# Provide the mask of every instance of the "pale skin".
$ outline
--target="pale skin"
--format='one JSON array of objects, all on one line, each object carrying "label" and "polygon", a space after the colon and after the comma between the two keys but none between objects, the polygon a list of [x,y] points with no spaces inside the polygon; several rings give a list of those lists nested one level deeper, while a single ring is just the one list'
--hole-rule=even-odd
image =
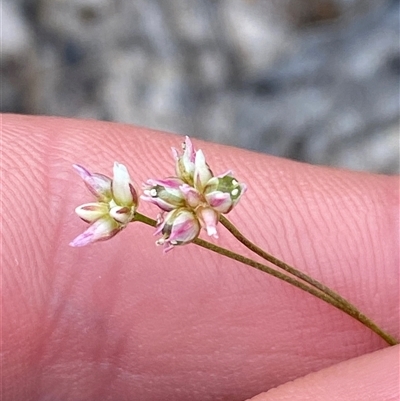
[{"label": "pale skin", "polygon": [[[147,178],[162,178],[174,173],[170,146],[179,147],[181,137],[126,125],[52,118],[3,115],[1,131],[2,299],[2,395],[5,400],[150,400],[255,400],[395,400],[399,398],[398,367],[398,346],[388,347],[382,339],[353,319],[320,300],[270,276],[192,245],[177,248],[166,255],[154,244],[153,229],[136,222],[111,240],[83,248],[71,248],[67,244],[88,226],[73,213],[75,207],[93,199],[70,165],[77,162],[91,170],[111,175],[113,161],[126,164],[138,190]],[[399,277],[398,222],[399,178],[317,167],[195,140],[195,146],[202,149],[215,174],[233,169],[237,178],[248,185],[248,193],[227,217],[261,247],[339,292],[393,336],[399,340]],[[219,245],[248,254],[223,227],[219,227]],[[142,203],[138,209],[153,218],[159,213],[156,207]]]}]

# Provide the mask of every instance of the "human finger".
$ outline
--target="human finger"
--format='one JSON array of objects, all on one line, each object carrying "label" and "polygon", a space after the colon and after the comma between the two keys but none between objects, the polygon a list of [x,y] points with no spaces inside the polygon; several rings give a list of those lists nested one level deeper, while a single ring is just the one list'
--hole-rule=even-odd
[{"label": "human finger", "polygon": [[[3,328],[6,388],[19,394],[55,391],[77,397],[83,393],[89,401],[105,391],[122,396],[136,393],[140,399],[168,396],[172,398],[217,399],[233,394],[240,399],[324,367],[385,346],[381,339],[352,319],[318,300],[269,276],[190,245],[178,248],[166,256],[155,247],[151,229],[136,223],[108,242],[77,249],[68,248],[69,241],[86,227],[72,212],[76,206],[90,199],[79,179],[70,168],[72,163],[82,164],[94,171],[109,174],[114,159],[127,165],[134,180],[139,183],[150,177],[162,177],[173,174],[173,162],[168,149],[182,140],[178,137],[131,126],[89,121],[5,115],[2,122],[3,163]],[[226,147],[194,141],[203,149],[216,174],[232,167],[237,177],[250,187],[246,196],[229,216],[246,234],[271,253],[315,277],[345,296],[392,334],[398,336],[398,251],[396,241],[397,179],[316,167]],[[220,245],[241,250],[236,241],[220,228]],[[140,205],[140,210],[155,217],[157,212],[150,205]]]},{"label": "human finger", "polygon": [[333,401],[337,400],[356,401],[374,401],[378,400],[395,401],[399,400],[399,347],[396,346],[358,357],[338,364],[290,382],[252,398],[247,401]]}]

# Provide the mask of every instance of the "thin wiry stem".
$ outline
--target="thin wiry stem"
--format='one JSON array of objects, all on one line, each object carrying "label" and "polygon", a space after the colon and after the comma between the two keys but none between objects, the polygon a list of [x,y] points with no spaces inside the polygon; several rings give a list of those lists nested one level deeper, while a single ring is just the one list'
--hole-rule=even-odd
[{"label": "thin wiry stem", "polygon": [[[220,223],[240,242],[246,247],[253,252],[269,262],[295,276],[308,283],[312,286],[318,289],[344,305],[348,305],[349,302],[325,285],[316,280],[304,273],[291,266],[268,253],[248,239],[245,235],[240,232],[225,216],[221,215],[220,218]],[[356,309],[355,307],[352,308]]]},{"label": "thin wiry stem", "polygon": [[[390,345],[395,345],[399,342],[393,337],[384,331],[349,302],[325,286],[319,283],[315,280],[291,267],[283,262],[266,253],[253,244],[256,249],[261,250],[263,254],[268,255],[273,261],[266,259],[279,267],[283,268],[274,262],[277,262],[281,265],[288,266],[292,271],[285,270],[306,282],[306,283],[270,267],[239,254],[201,239],[197,238],[193,243],[204,248],[257,269],[273,276],[303,290],[311,294],[351,316],[376,333]],[[153,227],[157,225],[156,220],[142,214],[136,212],[134,221],[138,221]],[[313,284],[292,272],[296,272],[310,280]],[[330,295],[326,290],[336,295],[334,296]],[[319,288],[315,285],[316,284],[322,288]]]}]

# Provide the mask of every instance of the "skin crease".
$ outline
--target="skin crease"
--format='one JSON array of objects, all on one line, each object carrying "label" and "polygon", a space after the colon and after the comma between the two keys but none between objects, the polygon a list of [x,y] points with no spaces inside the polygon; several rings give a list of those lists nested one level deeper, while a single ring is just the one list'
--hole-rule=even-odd
[{"label": "skin crease", "polygon": [[286,384],[250,399],[253,401],[340,401],[344,400],[359,401],[399,401],[399,346],[393,347],[346,361]]},{"label": "skin crease", "polygon": [[[2,306],[2,395],[4,400],[96,401],[101,400],[244,400],[281,385],[276,391],[281,398],[262,394],[256,400],[293,399],[314,384],[314,399],[319,399],[319,385],[351,387],[354,377],[360,387],[352,400],[365,399],[360,395],[381,394],[387,386],[384,380],[362,384],[360,369],[365,369],[365,379],[376,375],[393,380],[398,354],[397,347],[388,348],[383,340],[356,321],[329,305],[277,279],[192,245],[175,249],[165,256],[154,244],[153,229],[136,222],[109,241],[82,248],[71,248],[67,244],[88,226],[73,213],[75,206],[94,200],[70,165],[74,163],[82,164],[91,171],[111,175],[113,161],[125,163],[137,188],[148,178],[161,178],[175,173],[170,146],[180,147],[181,137],[126,125],[55,118],[3,115],[1,124]],[[395,337],[399,338],[398,178],[323,168],[195,140],[195,147],[203,149],[215,175],[233,169],[237,178],[249,186],[244,198],[228,216],[244,233],[269,252],[304,271],[340,293]],[[220,226],[218,244],[249,254]],[[138,210],[155,218],[158,212],[156,207],[142,203]],[[323,369],[347,360],[347,374],[340,376],[340,369]],[[318,375],[287,383],[317,370]],[[398,397],[398,386],[392,386],[391,399]],[[361,365],[358,356],[381,350],[366,356]],[[283,398],[285,390],[294,398]]]}]

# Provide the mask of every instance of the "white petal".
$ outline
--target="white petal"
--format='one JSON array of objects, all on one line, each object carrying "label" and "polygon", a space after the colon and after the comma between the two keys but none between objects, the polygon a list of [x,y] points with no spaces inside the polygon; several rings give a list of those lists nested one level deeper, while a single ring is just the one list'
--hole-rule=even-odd
[{"label": "white petal", "polygon": [[115,201],[118,205],[125,206],[132,206],[134,201],[134,197],[132,192],[134,192],[133,186],[130,181],[130,177],[127,168],[122,164],[115,162],[113,172],[112,191],[113,197]]},{"label": "white petal", "polygon": [[82,219],[85,221],[90,223],[108,214],[108,205],[104,203],[96,202],[97,203],[93,202],[94,203],[88,203],[78,206],[75,210],[76,214]]},{"label": "white petal", "polygon": [[196,188],[199,192],[202,192],[205,186],[212,177],[213,177],[210,169],[206,163],[204,154],[201,149],[196,152],[195,165],[194,180],[194,184]]},{"label": "white petal", "polygon": [[131,208],[127,207],[126,207],[117,206],[110,209],[109,215],[115,220],[120,223],[124,225],[128,224],[132,219],[133,215]]}]

